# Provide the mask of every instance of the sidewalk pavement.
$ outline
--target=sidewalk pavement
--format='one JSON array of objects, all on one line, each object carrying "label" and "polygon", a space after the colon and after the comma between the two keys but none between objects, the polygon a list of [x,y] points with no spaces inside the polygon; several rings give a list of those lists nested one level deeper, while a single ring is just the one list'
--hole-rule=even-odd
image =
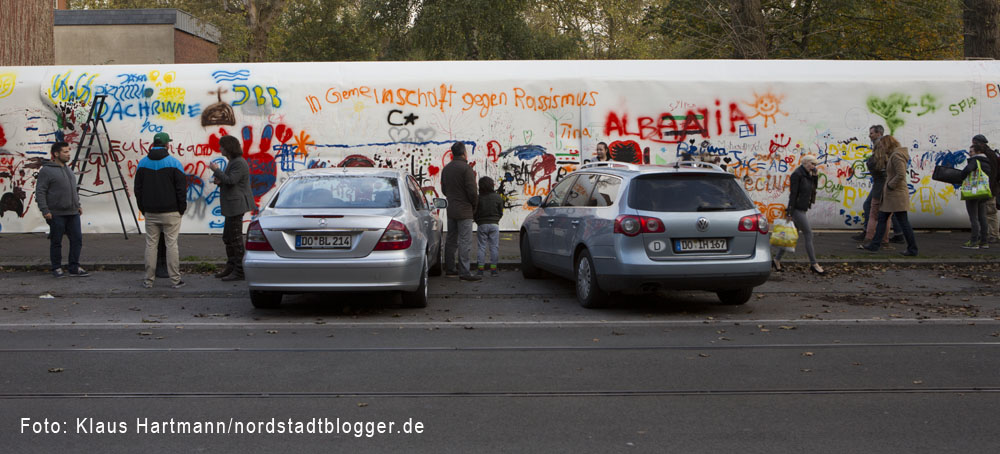
[{"label": "sidewalk pavement", "polygon": [[[953,230],[918,231],[916,237],[919,248],[919,257],[903,257],[899,253],[905,250],[905,244],[891,244],[892,250],[869,253],[856,248],[857,242],[849,238],[858,231],[814,231],[814,245],[820,264],[843,263],[911,263],[932,264],[939,263],[960,264],[1000,262],[1000,244],[992,243],[990,249],[969,250],[960,247],[969,237],[969,231]],[[129,234],[127,240],[121,233],[113,234],[84,234],[81,263],[84,267],[97,268],[104,267],[143,269],[145,239],[143,235]],[[45,233],[2,233],[0,237],[0,270],[36,269],[45,272],[48,268],[48,240]],[[226,257],[221,235],[213,234],[181,234],[179,244],[182,267],[186,269],[201,268],[208,270],[225,263]],[[520,265],[519,236],[518,232],[501,232],[500,265],[508,268]],[[801,239],[795,254],[786,254],[783,263],[809,263]],[[68,240],[64,238],[64,254],[68,253]],[[472,259],[475,264],[475,250]]]}]

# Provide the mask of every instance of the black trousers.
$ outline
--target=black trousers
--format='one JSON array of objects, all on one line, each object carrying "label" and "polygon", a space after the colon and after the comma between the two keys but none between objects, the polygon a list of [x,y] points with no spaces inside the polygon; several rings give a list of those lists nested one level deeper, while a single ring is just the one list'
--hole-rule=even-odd
[{"label": "black trousers", "polygon": [[245,250],[242,233],[243,225],[243,214],[236,216],[226,216],[224,221],[223,236],[227,257],[227,266],[232,266],[234,269],[233,273],[239,275],[243,275],[243,261]]}]

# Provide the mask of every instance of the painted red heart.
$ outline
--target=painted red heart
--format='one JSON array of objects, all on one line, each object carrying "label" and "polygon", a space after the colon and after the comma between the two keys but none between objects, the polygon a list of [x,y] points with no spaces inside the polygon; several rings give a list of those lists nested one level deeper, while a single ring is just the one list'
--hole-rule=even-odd
[{"label": "painted red heart", "polygon": [[439,173],[440,169],[439,167],[433,165],[429,165],[428,168],[428,172],[431,177],[435,176]]}]

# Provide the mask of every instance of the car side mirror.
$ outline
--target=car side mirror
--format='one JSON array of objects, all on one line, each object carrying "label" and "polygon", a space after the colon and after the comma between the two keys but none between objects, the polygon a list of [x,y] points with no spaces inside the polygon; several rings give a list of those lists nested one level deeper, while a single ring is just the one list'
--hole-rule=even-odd
[{"label": "car side mirror", "polygon": [[440,198],[434,198],[433,200],[433,204],[435,208],[440,209],[445,209],[448,207],[448,203],[446,199]]},{"label": "car side mirror", "polygon": [[540,196],[534,196],[530,198],[529,198],[527,202],[527,205],[533,207],[537,207],[541,206],[542,202],[542,197]]}]

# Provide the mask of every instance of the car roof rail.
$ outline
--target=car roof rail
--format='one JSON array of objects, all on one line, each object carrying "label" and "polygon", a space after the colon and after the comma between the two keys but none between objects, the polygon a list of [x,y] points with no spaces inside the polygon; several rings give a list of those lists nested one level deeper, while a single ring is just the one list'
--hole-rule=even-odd
[{"label": "car roof rail", "polygon": [[687,167],[692,168],[702,168],[720,171],[725,171],[722,167],[718,165],[706,162],[700,161],[676,161],[673,166],[675,168]]},{"label": "car roof rail", "polygon": [[640,168],[638,165],[629,163],[613,161],[598,161],[586,163],[577,168],[581,170],[584,169],[600,167],[618,167],[625,168],[629,170],[639,170]]}]

